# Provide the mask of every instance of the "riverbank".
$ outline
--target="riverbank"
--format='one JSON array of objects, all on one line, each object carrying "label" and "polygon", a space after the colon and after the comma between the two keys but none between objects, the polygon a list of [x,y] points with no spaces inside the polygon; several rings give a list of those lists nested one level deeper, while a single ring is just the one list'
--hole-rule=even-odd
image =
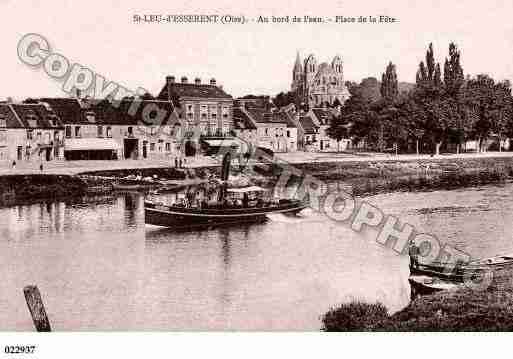
[{"label": "riverbank", "polygon": [[[313,175],[320,180],[330,183],[340,183],[345,191],[351,191],[353,195],[359,196],[398,191],[424,191],[444,189],[450,189],[491,184],[503,183],[513,178],[513,158],[501,156],[500,157],[436,158],[409,160],[402,159],[382,161],[347,161],[316,163],[303,163],[293,165],[303,171]],[[282,170],[277,164],[261,172],[273,177],[278,178]],[[292,177],[291,182],[298,182],[302,179]]]},{"label": "riverbank", "polygon": [[[351,159],[333,161],[327,156],[323,162],[294,163],[294,167],[329,183],[340,183],[345,191],[351,191],[353,195],[358,196],[397,191],[425,191],[441,189],[450,189],[500,183],[513,179],[513,157],[508,153],[493,157],[488,154],[483,157],[468,156],[455,158],[451,157],[427,158],[407,157],[380,159],[374,156],[372,160]],[[113,183],[119,179],[131,176],[139,176],[144,178],[156,176],[176,186],[191,185],[202,181],[212,175],[219,175],[220,165],[204,158],[197,161],[188,163],[186,168],[178,169],[171,167],[164,161],[153,161],[146,163],[139,161],[77,161],[69,163],[51,163],[42,173],[22,168],[0,171],[0,177],[5,185],[0,189],[0,206],[24,203],[30,200],[54,199],[72,196],[82,196],[92,192],[106,194],[113,191]],[[256,165],[256,171],[266,179],[264,182],[271,184],[278,179],[283,167],[277,164],[267,165]],[[301,182],[302,178],[292,177],[291,181]]]},{"label": "riverbank", "polygon": [[[118,190],[115,185],[121,181],[144,184],[139,187],[145,189],[158,188],[161,181],[165,181],[167,186],[178,187],[200,183],[207,180],[209,176],[217,174],[218,168],[213,166],[203,167],[178,169],[169,167],[143,168],[134,169],[128,168],[89,171],[71,175],[46,173],[34,174],[18,174],[0,175],[0,206],[7,206],[57,200],[99,195],[109,195],[114,193]],[[142,180],[129,180],[130,176],[138,176]],[[152,182],[144,180],[150,179]]]},{"label": "riverbank", "polygon": [[323,316],[323,330],[328,331],[509,331],[513,330],[513,288],[511,279],[513,274],[513,270],[504,270],[494,273],[492,284],[483,290],[473,289],[463,286],[459,290],[441,292],[416,298],[405,308],[391,315],[387,314],[387,308],[378,303],[371,304],[359,302],[345,304],[331,310]]},{"label": "riverbank", "polygon": [[43,200],[55,200],[65,198],[82,196],[86,194],[89,185],[88,182],[76,176],[64,175],[39,174],[35,175],[8,175],[0,176],[0,206],[5,206],[23,203],[31,203]]}]

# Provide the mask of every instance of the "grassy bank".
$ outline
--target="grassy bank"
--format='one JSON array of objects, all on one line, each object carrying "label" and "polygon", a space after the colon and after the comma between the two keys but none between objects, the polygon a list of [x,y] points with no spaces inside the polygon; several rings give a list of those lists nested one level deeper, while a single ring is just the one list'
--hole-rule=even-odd
[{"label": "grassy bank", "polygon": [[211,174],[217,175],[220,169],[216,167],[206,167],[202,168],[179,169],[171,168],[153,168],[109,170],[84,172],[78,175],[33,174],[28,175],[8,175],[0,176],[0,206],[9,206],[19,204],[25,204],[64,199],[68,199],[86,196],[93,196],[99,194],[109,194],[113,192],[112,184],[118,179],[132,175],[139,175],[143,177],[151,177],[155,175],[160,179],[183,181],[208,178]]},{"label": "grassy bank", "polygon": [[152,168],[130,169],[103,170],[101,171],[90,171],[81,173],[81,175],[86,175],[119,178],[126,177],[130,175],[140,175],[143,177],[153,177],[155,174],[158,178],[172,180],[183,180],[187,178],[199,178],[201,179],[206,178],[211,174],[219,174],[219,167],[212,166],[210,167],[188,168],[176,169],[178,168]]},{"label": "grassy bank", "polygon": [[0,177],[0,205],[4,206],[22,203],[26,203],[35,202],[43,200],[53,200],[86,195],[88,184],[89,183],[75,176],[61,175],[39,174],[41,175],[9,175]]},{"label": "grassy bank", "polygon": [[[502,183],[513,178],[513,159],[501,157],[494,158],[489,157],[485,158],[473,158],[451,159],[437,158],[426,160],[404,161],[399,160],[383,162],[376,161],[358,162],[337,162],[296,164],[295,167],[320,179],[327,182],[343,182],[345,189],[352,188],[353,195],[365,195],[396,191],[423,191],[441,189],[449,189],[497,183]],[[274,165],[272,166],[262,166],[257,170],[261,173],[277,179],[283,170],[280,166]],[[299,178],[291,178],[291,182],[302,180]]]},{"label": "grassy bank", "polygon": [[396,313],[389,315],[386,307],[378,303],[371,304],[359,302],[348,303],[331,310],[323,316],[323,330],[328,331],[513,331],[513,287],[511,283],[512,270],[504,270],[495,274],[491,285],[484,290],[475,290],[462,286],[460,290],[441,292],[431,295],[419,297],[411,302],[407,307]]},{"label": "grassy bank", "polygon": [[[364,195],[395,191],[420,191],[457,188],[504,182],[513,179],[513,158],[500,157],[496,158],[439,159],[404,161],[329,162],[296,164],[293,166],[328,182],[342,182],[344,190],[351,189],[354,195]],[[220,166],[209,167],[177,169],[173,168],[151,168],[90,171],[81,173],[82,177],[67,175],[36,174],[30,175],[8,175],[0,177],[0,205],[9,205],[34,200],[62,198],[87,194],[89,189],[96,188],[102,193],[107,193],[109,188],[108,178],[114,180],[134,174],[152,178],[155,174],[158,178],[178,181],[194,179],[204,179],[212,175],[219,176]],[[257,165],[254,171],[261,175],[254,178],[255,183],[262,185],[272,185],[283,171],[279,165]],[[303,179],[292,177],[291,182],[298,182]],[[238,169],[234,167],[233,173],[237,173]]]}]

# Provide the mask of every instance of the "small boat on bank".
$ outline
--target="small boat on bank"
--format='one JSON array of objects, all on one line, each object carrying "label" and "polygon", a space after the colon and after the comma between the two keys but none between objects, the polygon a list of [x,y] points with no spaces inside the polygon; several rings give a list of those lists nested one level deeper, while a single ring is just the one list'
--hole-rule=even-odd
[{"label": "small boat on bank", "polygon": [[411,288],[412,293],[411,294],[412,298],[421,295],[429,295],[437,292],[451,290],[455,290],[461,287],[464,284],[441,279],[423,275],[413,275],[409,277],[409,281]]},{"label": "small boat on bank", "polygon": [[223,224],[253,222],[257,222],[265,220],[267,215],[279,213],[288,214],[296,214],[308,206],[308,202],[292,199],[263,199],[255,194],[267,192],[267,190],[257,186],[247,186],[249,187],[227,189],[224,199],[215,203],[200,203],[193,205],[183,202],[178,204],[168,205],[154,201],[145,201],[145,223],[147,224],[170,227],[180,227],[215,226]]},{"label": "small boat on bank", "polygon": [[410,273],[413,275],[421,275],[433,277],[454,281],[463,282],[465,278],[472,279],[473,276],[478,276],[485,275],[487,272],[499,270],[513,266],[513,255],[500,255],[473,261],[466,264],[447,266],[449,265],[441,263],[421,264],[415,267],[410,267]]}]

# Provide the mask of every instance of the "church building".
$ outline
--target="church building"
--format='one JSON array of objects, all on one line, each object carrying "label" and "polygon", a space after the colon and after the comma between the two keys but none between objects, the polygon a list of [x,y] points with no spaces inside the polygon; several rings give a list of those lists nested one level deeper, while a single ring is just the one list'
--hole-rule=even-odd
[{"label": "church building", "polygon": [[343,64],[342,60],[340,56],[335,56],[331,63],[324,62],[319,65],[313,53],[302,62],[298,51],[293,70],[293,77],[291,90],[297,94],[301,103],[308,104],[310,108],[321,107],[326,103],[333,104],[338,100],[342,105],[348,99],[350,95],[344,81]]}]

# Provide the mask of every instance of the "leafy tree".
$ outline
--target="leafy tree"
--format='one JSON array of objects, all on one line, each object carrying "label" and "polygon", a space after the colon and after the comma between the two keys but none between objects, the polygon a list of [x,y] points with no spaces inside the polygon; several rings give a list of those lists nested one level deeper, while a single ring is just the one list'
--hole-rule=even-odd
[{"label": "leafy tree", "polygon": [[[340,116],[333,120],[327,130],[328,135],[338,141],[349,136],[353,136],[356,142],[367,138],[372,124],[370,120],[370,103],[362,94],[358,86],[352,86],[349,90],[351,95],[342,108]],[[350,130],[348,129],[351,124]]]},{"label": "leafy tree", "polygon": [[290,91],[285,93],[281,92],[275,96],[272,100],[273,104],[278,108],[284,107],[292,103],[297,105],[298,100],[295,92]]},{"label": "leafy tree", "polygon": [[455,43],[451,42],[449,46],[449,58],[445,58],[444,69],[444,82],[446,90],[447,95],[453,97],[457,96],[464,82],[463,70],[460,63],[460,52],[457,48]]},{"label": "leafy tree", "polygon": [[152,100],[156,99],[149,93],[148,92],[144,93],[144,94],[140,96],[140,99],[145,100]]},{"label": "leafy tree", "polygon": [[382,79],[380,91],[381,97],[386,100],[390,102],[396,100],[398,96],[398,83],[396,69],[395,65],[390,61],[385,71],[382,75]]}]

